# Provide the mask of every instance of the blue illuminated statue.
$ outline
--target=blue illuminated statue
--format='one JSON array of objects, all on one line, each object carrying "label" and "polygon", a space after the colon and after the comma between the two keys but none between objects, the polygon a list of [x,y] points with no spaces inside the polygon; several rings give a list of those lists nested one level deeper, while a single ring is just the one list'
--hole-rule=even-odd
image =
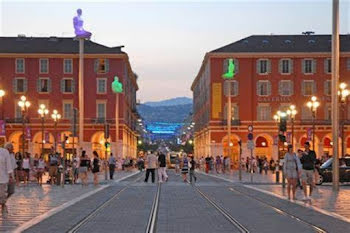
[{"label": "blue illuminated statue", "polygon": [[75,33],[76,37],[80,38],[84,38],[88,39],[90,38],[92,34],[89,32],[84,30],[83,25],[83,20],[81,16],[82,15],[82,11],[83,10],[79,9],[77,11],[77,17],[76,15],[73,19],[73,23],[75,31]]}]

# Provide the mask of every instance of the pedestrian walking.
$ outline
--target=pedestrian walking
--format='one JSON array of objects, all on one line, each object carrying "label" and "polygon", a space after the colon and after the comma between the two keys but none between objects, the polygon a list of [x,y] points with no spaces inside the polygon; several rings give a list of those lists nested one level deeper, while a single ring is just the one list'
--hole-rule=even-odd
[{"label": "pedestrian walking", "polygon": [[192,183],[192,178],[194,178],[194,182],[198,181],[197,180],[197,176],[196,178],[195,171],[196,163],[193,156],[191,156],[190,159],[189,168],[190,166],[190,183]]},{"label": "pedestrian walking", "polygon": [[296,183],[299,176],[301,170],[301,166],[300,161],[296,154],[293,151],[293,147],[292,145],[288,145],[287,150],[288,150],[284,158],[283,171],[287,180],[287,192],[289,201],[291,199],[290,192],[291,190],[292,192],[292,199],[295,200],[296,187]]},{"label": "pedestrian walking", "polygon": [[92,170],[93,176],[93,181],[95,186],[98,186],[99,182],[98,179],[98,175],[100,171],[100,162],[98,153],[95,151],[93,151],[93,157],[94,155],[93,162],[93,166]]},{"label": "pedestrian walking", "polygon": [[149,175],[151,172],[152,178],[152,183],[156,182],[155,181],[155,170],[157,166],[157,158],[155,154],[151,151],[150,152],[147,156],[146,161],[146,176],[144,182],[148,182]]},{"label": "pedestrian walking", "polygon": [[108,161],[109,167],[109,171],[110,179],[113,180],[113,178],[116,166],[116,160],[112,153],[111,153]]},{"label": "pedestrian walking", "polygon": [[[302,182],[303,186],[304,196],[303,200],[310,200],[314,186],[314,172],[316,159],[316,155],[315,151],[311,150],[310,149],[310,144],[309,142],[305,142],[304,146],[305,150],[300,160],[300,161],[302,165],[302,175],[301,173],[302,178]],[[310,188],[309,197],[307,194],[307,184],[308,186],[309,184]]]},{"label": "pedestrian walking", "polygon": [[79,165],[79,176],[82,182],[82,185],[85,186],[87,185],[88,174],[88,170],[90,167],[90,161],[87,157],[86,155],[86,151],[82,151],[82,152]]},{"label": "pedestrian walking", "polygon": [[27,184],[29,182],[30,178],[30,168],[31,170],[30,163],[30,159],[29,154],[26,154],[23,160],[23,164],[22,165],[24,173],[24,184]]},{"label": "pedestrian walking", "polygon": [[38,184],[41,186],[42,184],[42,177],[45,171],[46,165],[45,161],[44,160],[42,154],[38,160],[36,168],[36,172]]},{"label": "pedestrian walking", "polygon": [[49,173],[51,184],[52,184],[56,183],[58,170],[59,160],[57,153],[53,153],[49,155],[49,165],[50,163],[49,169]]},{"label": "pedestrian walking", "polygon": [[17,167],[15,171],[15,173],[16,185],[18,186],[20,182],[22,175],[22,156],[20,152],[18,152],[15,154],[15,158]]},{"label": "pedestrian walking", "polygon": [[210,164],[211,158],[210,160],[209,154],[205,159],[205,163],[206,167],[205,166],[205,171],[208,175],[210,168]]},{"label": "pedestrian walking", "polygon": [[73,159],[73,164],[72,162],[73,168],[73,183],[76,183],[79,177],[79,169],[80,159],[79,157],[75,155]]},{"label": "pedestrian walking", "polygon": [[8,207],[7,209],[6,203],[8,198],[8,194],[7,192],[8,188],[8,184],[9,182],[13,182],[13,164],[12,166],[10,155],[7,149],[1,148],[0,149],[0,200],[2,215],[3,218],[6,218],[8,214]]},{"label": "pedestrian walking", "polygon": [[[14,153],[14,148],[12,144],[13,143],[6,143],[4,147],[4,148],[8,150],[10,157],[12,167],[13,171],[13,175],[14,175],[17,167],[16,161]],[[15,193],[15,188],[16,184],[15,179],[10,179],[12,180],[8,182],[8,186],[7,191],[8,198]]]},{"label": "pedestrian walking", "polygon": [[182,160],[181,167],[181,171],[183,178],[184,182],[187,182],[187,175],[189,167],[189,162],[186,154],[184,154]]},{"label": "pedestrian walking", "polygon": [[159,167],[158,170],[158,179],[160,183],[168,181],[168,176],[166,172],[166,156],[162,153],[160,151],[158,158]]}]

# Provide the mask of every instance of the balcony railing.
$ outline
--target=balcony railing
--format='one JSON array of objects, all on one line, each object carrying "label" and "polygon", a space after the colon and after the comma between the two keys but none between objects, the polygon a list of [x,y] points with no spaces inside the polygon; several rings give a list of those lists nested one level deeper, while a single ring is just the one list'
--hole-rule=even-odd
[{"label": "balcony railing", "polygon": [[[237,125],[241,125],[241,123],[239,119],[234,119],[236,120],[231,120],[231,125],[233,126]],[[222,120],[222,125],[227,125],[227,120]]]},{"label": "balcony railing", "polygon": [[[6,123],[11,124],[18,124],[22,123],[22,118],[6,118],[5,121]],[[30,121],[30,119],[29,118],[25,118],[25,123],[29,123]]]}]

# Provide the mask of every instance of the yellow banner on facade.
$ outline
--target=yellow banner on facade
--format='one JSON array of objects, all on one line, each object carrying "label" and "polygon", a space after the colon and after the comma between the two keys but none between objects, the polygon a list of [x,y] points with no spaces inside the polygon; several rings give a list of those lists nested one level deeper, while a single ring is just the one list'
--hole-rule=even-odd
[{"label": "yellow banner on facade", "polygon": [[212,118],[220,118],[220,114],[222,107],[222,84],[220,83],[213,83],[212,86]]}]

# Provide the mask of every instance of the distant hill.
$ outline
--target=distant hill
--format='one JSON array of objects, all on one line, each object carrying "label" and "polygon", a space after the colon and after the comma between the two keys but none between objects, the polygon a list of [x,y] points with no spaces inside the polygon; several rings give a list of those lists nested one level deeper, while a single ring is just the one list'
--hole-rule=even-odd
[{"label": "distant hill", "polygon": [[192,112],[192,103],[188,104],[171,105],[165,106],[150,106],[145,104],[141,104],[137,106],[138,111],[143,119],[145,120],[146,124],[154,122],[159,122],[178,123],[182,123],[187,116]]},{"label": "distant hill", "polygon": [[187,97],[176,97],[178,98],[174,98],[166,100],[154,102],[146,102],[142,104],[145,105],[153,107],[166,106],[182,105],[186,105],[191,104],[192,106],[192,99]]}]

